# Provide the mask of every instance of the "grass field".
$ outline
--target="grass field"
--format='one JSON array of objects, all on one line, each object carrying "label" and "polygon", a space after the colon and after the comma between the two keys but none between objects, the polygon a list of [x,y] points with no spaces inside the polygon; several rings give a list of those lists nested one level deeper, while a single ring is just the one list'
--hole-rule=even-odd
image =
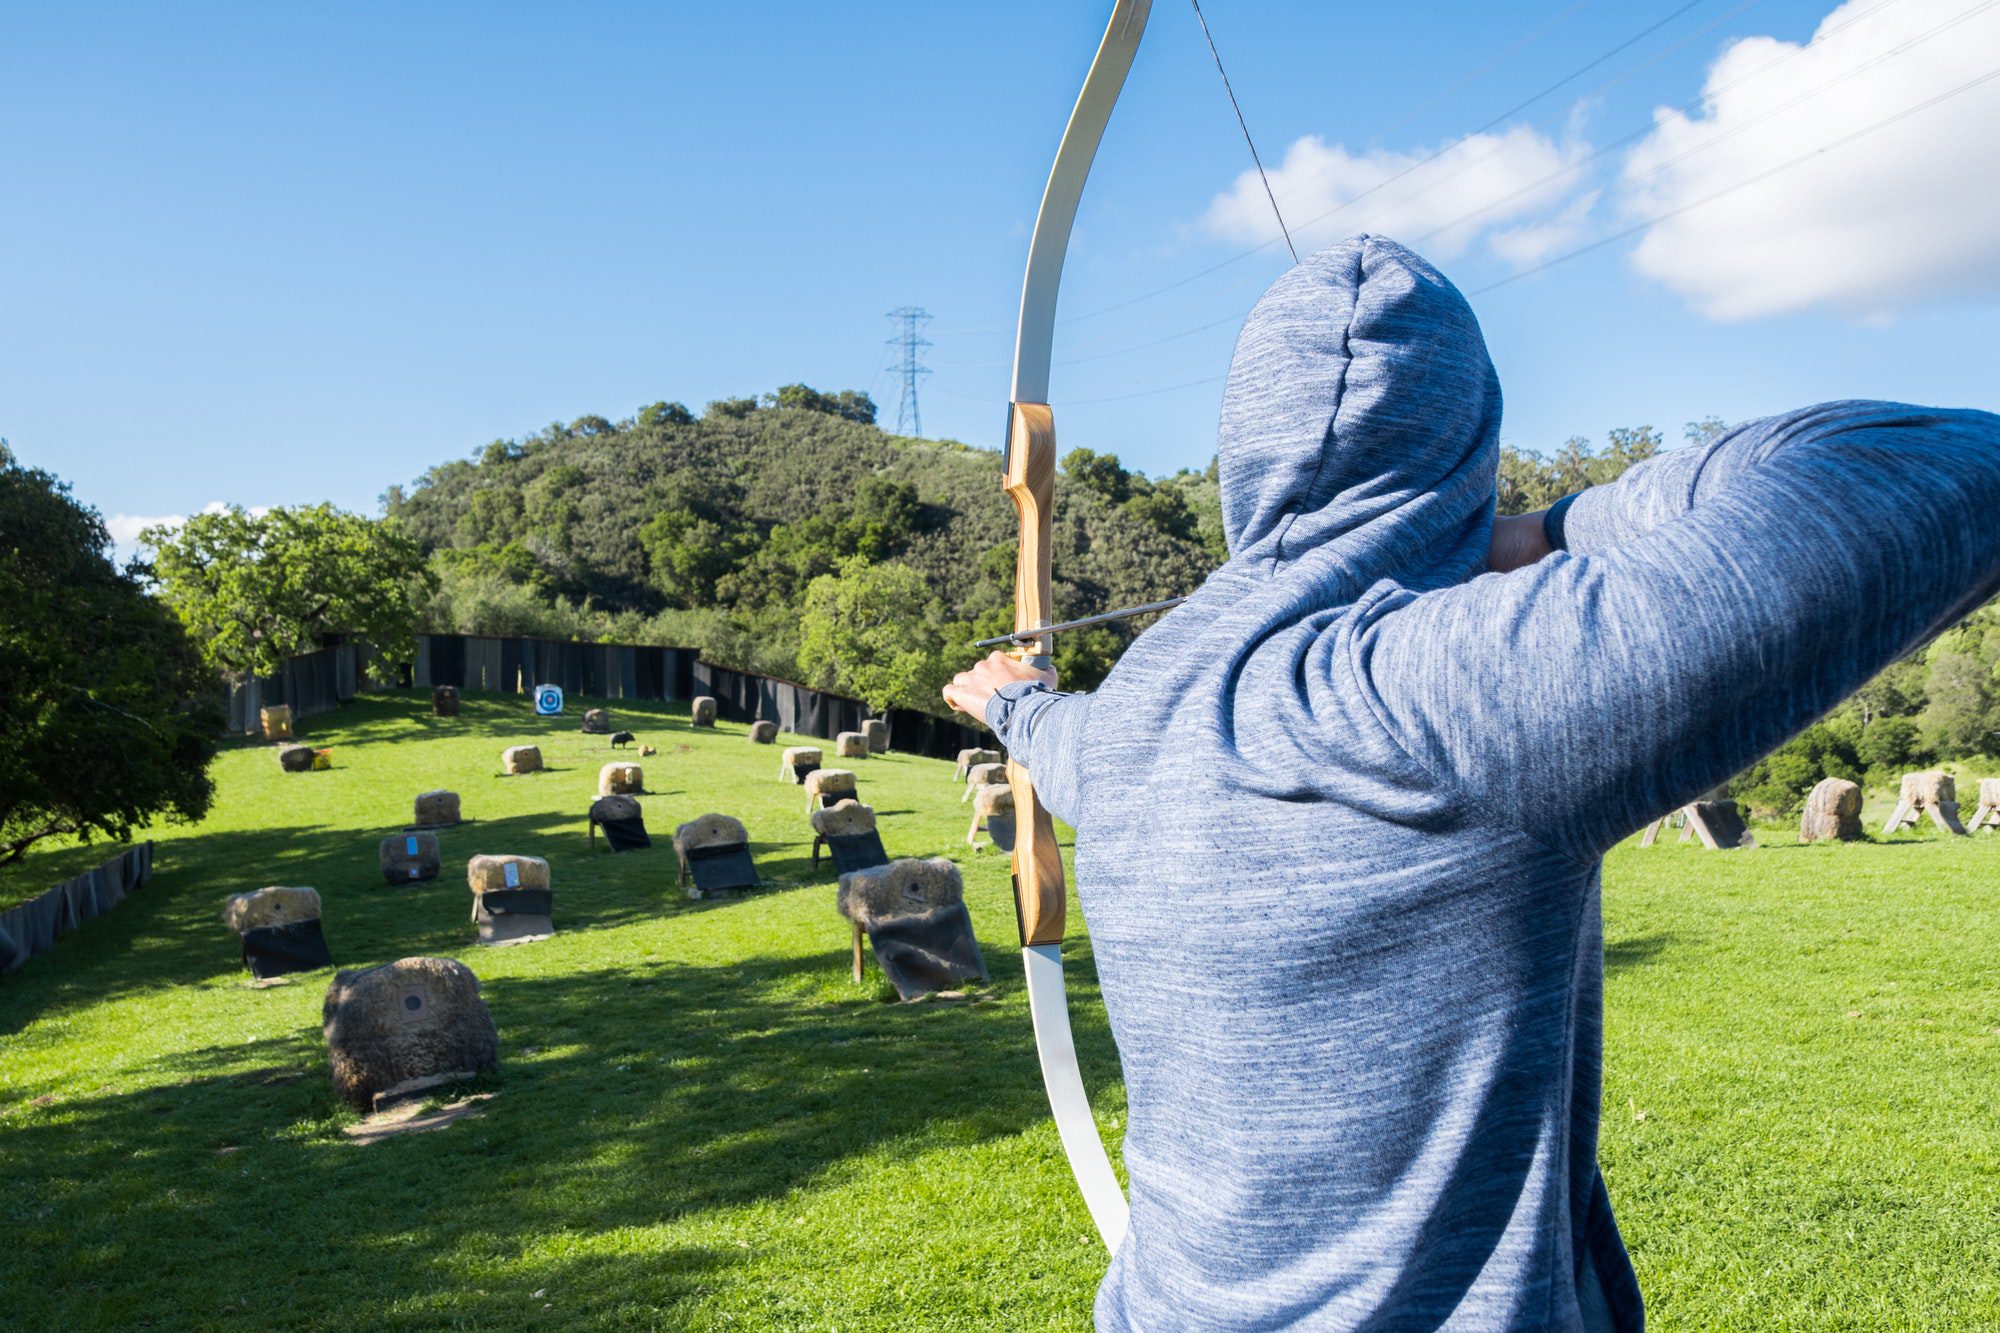
[{"label": "grass field", "polygon": [[[262,746],[224,752],[216,810],[201,827],[162,830],[154,885],[0,983],[0,1293],[13,1327],[594,1327],[886,1329],[1083,1328],[1103,1260],[1046,1118],[1020,979],[1003,857],[970,853],[948,764],[895,755],[856,763],[892,855],[954,855],[994,978],[968,1002],[901,1005],[851,983],[830,874],[810,871],[803,797],[736,725],[694,734],[674,705],[613,707],[660,754],[646,761],[654,852],[615,857],[586,848],[583,820],[605,741],[529,717],[523,699],[472,696],[448,723],[407,693],[371,696],[308,725],[310,741],[335,747],[331,772],[285,776]],[[2000,1328],[2000,842],[1911,837],[1878,844],[1711,853],[1675,846],[1617,849],[1606,866],[1608,1044],[1603,1163],[1658,1329]],[[343,967],[425,952],[461,957],[479,973],[501,1034],[502,1071],[484,1115],[438,1131],[356,1147],[329,1090],[318,1022],[325,975],[250,991],[217,910],[224,895],[269,883],[312,884],[324,895],[327,939]],[[553,862],[558,937],[491,952],[471,945],[462,861],[477,851],[527,851]],[[724,903],[689,903],[673,886],[672,825],[709,809],[743,817],[771,891]],[[388,889],[375,871],[376,838],[408,821],[411,796],[433,785],[461,791],[471,825],[444,833],[445,877],[415,890]],[[1123,1115],[1116,1063],[1080,944],[1071,985],[1087,1081],[1114,1142]],[[38,853],[0,883],[0,897],[100,858],[104,849]],[[501,778],[501,747],[540,742],[552,771]]]}]

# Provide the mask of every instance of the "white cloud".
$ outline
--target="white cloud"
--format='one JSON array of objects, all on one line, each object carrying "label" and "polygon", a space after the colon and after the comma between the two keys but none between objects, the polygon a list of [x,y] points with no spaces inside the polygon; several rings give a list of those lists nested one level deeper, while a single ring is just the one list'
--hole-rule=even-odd
[{"label": "white cloud", "polygon": [[2000,64],[2000,7],[1979,8],[1974,0],[1855,0],[1828,13],[1810,47],[1757,37],[1728,47],[1707,73],[1705,115],[1656,112],[1657,127],[1625,158],[1623,204],[1634,223],[1688,208],[1649,227],[1634,253],[1634,263],[1712,319],[1738,320],[1824,307],[1865,319],[1880,318],[1937,298],[2000,291],[2000,173],[1992,169],[2000,130],[2000,80],[1986,83],[1709,203],[1690,205],[1859,132],[1987,73]]},{"label": "white cloud", "polygon": [[139,535],[144,529],[155,526],[180,527],[186,520],[186,515],[144,516],[119,513],[111,516],[106,521],[106,527],[114,543],[121,548],[133,548],[138,545]]},{"label": "white cloud", "polygon": [[[1522,126],[1501,132],[1467,136],[1435,152],[1378,150],[1356,153],[1312,135],[1295,140],[1271,175],[1271,184],[1302,253],[1362,231],[1387,235],[1442,260],[1462,254],[1487,230],[1541,215],[1560,205],[1577,213],[1566,226],[1579,229],[1589,201],[1571,201],[1578,163],[1589,151],[1579,141],[1557,142]],[[1262,242],[1277,235],[1269,203],[1254,170],[1246,172],[1211,203],[1202,220],[1210,234],[1237,242]],[[1517,252],[1529,246],[1517,239],[1511,248]]]},{"label": "white cloud", "polygon": [[1494,253],[1517,268],[1526,268],[1545,261],[1555,254],[1583,242],[1591,228],[1590,214],[1600,196],[1598,192],[1592,191],[1580,196],[1551,218],[1495,232],[1487,242]]},{"label": "white cloud", "polygon": [[[106,528],[115,546],[123,552],[132,553],[138,550],[140,533],[150,527],[178,528],[187,521],[187,516],[180,514],[149,516],[120,513],[105,519]],[[229,507],[222,500],[213,500],[203,507],[202,513],[221,513]],[[270,512],[270,506],[252,506],[246,511],[255,518]]]}]

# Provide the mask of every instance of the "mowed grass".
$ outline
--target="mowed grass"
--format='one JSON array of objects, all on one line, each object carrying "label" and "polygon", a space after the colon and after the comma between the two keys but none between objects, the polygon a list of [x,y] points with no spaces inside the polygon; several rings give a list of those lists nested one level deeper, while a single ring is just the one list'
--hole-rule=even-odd
[{"label": "mowed grass", "polygon": [[1628,841],[1606,862],[1606,1076],[1601,1161],[1656,1326],[1668,1329],[2000,1329],[2000,837],[1909,836],[1868,844],[1804,847],[1761,829],[1758,850],[1720,853]]},{"label": "mowed grass", "polygon": [[[854,762],[892,855],[950,854],[960,863],[993,980],[965,1002],[895,1005],[877,979],[853,986],[830,871],[812,872],[802,792],[776,780],[777,750],[747,745],[740,725],[692,733],[679,706],[610,705],[660,755],[645,760],[654,851],[615,857],[586,847],[583,819],[607,742],[531,716],[520,697],[468,697],[461,719],[431,719],[425,699],[390,692],[308,722],[306,739],[335,748],[331,772],[282,775],[269,748],[244,744],[221,756],[217,809],[199,828],[162,830],[155,884],[0,983],[0,1294],[16,1327],[593,1327],[896,1329],[1084,1328],[1103,1259],[1046,1117],[1020,975],[1004,857],[963,847],[968,816],[946,763],[895,755]],[[1756,853],[1622,846],[1607,863],[1607,1065],[1602,1160],[1658,1329],[2000,1327],[2000,912],[2000,837],[1798,849],[1768,835]],[[318,887],[335,959],[353,967],[424,952],[463,958],[480,976],[501,1035],[502,1071],[482,1117],[361,1148],[343,1138],[318,1029],[326,974],[250,991],[218,912],[223,896],[271,882]],[[472,946],[462,861],[477,851],[531,852],[553,862],[558,937],[500,951]],[[673,825],[711,809],[743,818],[770,890],[726,902],[690,903],[674,885]],[[455,788],[473,822],[443,835],[447,872],[432,885],[394,890],[376,873],[376,840],[406,823],[416,791]],[[1072,947],[1071,989],[1087,1081],[1114,1144],[1124,1111],[1113,1052],[1081,938]],[[502,778],[501,747],[539,742],[552,771]]]}]

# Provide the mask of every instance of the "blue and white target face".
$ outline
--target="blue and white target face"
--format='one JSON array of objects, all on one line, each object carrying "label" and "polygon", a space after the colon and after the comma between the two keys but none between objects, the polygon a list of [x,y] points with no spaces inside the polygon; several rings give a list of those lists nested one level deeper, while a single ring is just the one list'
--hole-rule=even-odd
[{"label": "blue and white target face", "polygon": [[563,693],[560,687],[552,685],[537,686],[534,692],[534,704],[536,713],[541,716],[556,716],[562,714],[564,704]]}]

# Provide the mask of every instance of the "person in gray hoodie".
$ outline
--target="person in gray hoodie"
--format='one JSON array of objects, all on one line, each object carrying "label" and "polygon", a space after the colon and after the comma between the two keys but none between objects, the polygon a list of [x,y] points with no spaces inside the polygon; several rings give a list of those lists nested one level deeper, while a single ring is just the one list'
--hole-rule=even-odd
[{"label": "person in gray hoodie", "polygon": [[1096,1297],[1099,1329],[1640,1329],[1643,1303],[1597,1165],[1602,1033],[1601,857],[1616,841],[1737,773],[2000,588],[2000,417],[1887,403],[1835,402],[1741,425],[1708,444],[1667,453],[1529,519],[1495,521],[1501,391],[1472,310],[1444,276],[1404,247],[1365,235],[1316,254],[1278,279],[1245,323],[1219,425],[1219,465],[1229,558],[1188,601],[1135,641],[1097,691],[1076,695],[1000,653],[953,681],[946,700],[989,723],[1075,834],[1075,879],[1126,1084],[1131,1227]]}]

